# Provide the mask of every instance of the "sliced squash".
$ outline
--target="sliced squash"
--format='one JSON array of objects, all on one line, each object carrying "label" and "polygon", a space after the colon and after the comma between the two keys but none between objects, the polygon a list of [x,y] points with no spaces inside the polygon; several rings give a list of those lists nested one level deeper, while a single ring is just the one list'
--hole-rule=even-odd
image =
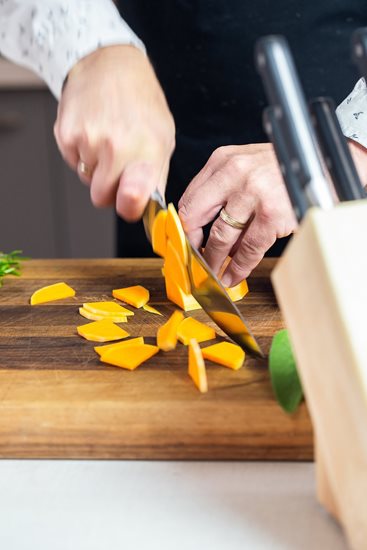
[{"label": "sliced squash", "polygon": [[105,353],[100,358],[101,361],[108,364],[131,370],[135,369],[153,356],[158,353],[159,349],[157,346],[145,344],[140,345],[133,345],[122,348],[111,349]]},{"label": "sliced squash", "polygon": [[187,317],[180,323],[177,329],[177,334],[178,340],[184,344],[184,345],[188,345],[191,339],[194,339],[198,342],[202,342],[216,338],[216,334],[214,329],[203,323],[191,317]]},{"label": "sliced squash", "polygon": [[30,299],[30,304],[35,305],[48,302],[62,299],[75,296],[75,290],[65,283],[61,282],[46,286],[41,288],[35,291],[32,295]]},{"label": "sliced squash", "polygon": [[177,331],[178,327],[184,318],[183,312],[176,310],[171,316],[166,323],[159,327],[157,334],[157,344],[160,349],[164,351],[169,351],[175,349],[177,344]]},{"label": "sliced squash", "polygon": [[186,294],[177,284],[172,277],[166,274],[165,279],[166,292],[168,299],[180,307],[185,311],[190,311],[194,310],[201,309],[200,305],[191,294]]},{"label": "sliced squash", "polygon": [[100,342],[104,342],[122,339],[131,335],[110,320],[101,320],[82,325],[77,327],[78,334],[88,340],[93,341]]},{"label": "sliced squash", "polygon": [[245,353],[240,346],[233,343],[227,342],[221,342],[207,347],[202,349],[202,354],[204,358],[214,362],[232,369],[237,370],[241,368],[244,362],[245,358]]},{"label": "sliced squash", "polygon": [[112,301],[107,301],[103,302],[84,303],[83,306],[84,309],[98,315],[111,316],[119,315],[128,316],[133,316],[134,312]]},{"label": "sliced squash", "polygon": [[191,267],[192,275],[195,287],[196,288],[198,288],[208,277],[207,273],[203,267],[201,265],[194,255],[192,255],[191,260]]},{"label": "sliced squash", "polygon": [[167,237],[172,243],[174,247],[177,251],[184,266],[187,266],[188,258],[188,254],[185,234],[181,222],[174,206],[171,202],[168,206],[167,212],[166,231]]},{"label": "sliced squash", "polygon": [[175,281],[178,286],[182,289],[185,294],[190,294],[191,290],[187,268],[183,263],[180,256],[175,247],[170,239],[168,239],[167,244],[165,261],[164,266],[165,273]]},{"label": "sliced squash", "polygon": [[240,334],[244,332],[244,325],[240,318],[236,314],[232,313],[225,312],[219,311],[212,311],[211,314],[212,319],[220,326],[224,323],[230,329],[232,333],[236,334]]},{"label": "sliced squash", "polygon": [[152,306],[148,304],[147,304],[143,306],[143,309],[148,312],[153,314],[160,315],[161,317],[162,313],[157,310],[157,309]]},{"label": "sliced squash", "polygon": [[79,310],[80,315],[87,319],[91,320],[96,321],[107,319],[117,323],[126,323],[127,321],[127,317],[123,315],[107,315],[92,313],[84,308],[85,307],[80,307]]},{"label": "sliced squash", "polygon": [[118,349],[133,345],[140,345],[144,344],[144,338],[142,337],[137,337],[135,338],[130,338],[132,339],[122,341],[111,344],[107,344],[102,346],[95,346],[94,349],[100,356],[111,349]]},{"label": "sliced squash", "polygon": [[248,292],[248,285],[246,279],[244,279],[244,280],[237,284],[236,286],[227,288],[226,289],[227,292],[232,301],[238,301],[244,298],[244,297]]},{"label": "sliced squash", "polygon": [[207,379],[205,365],[202,353],[200,347],[198,343],[195,339],[191,339],[189,343],[189,355],[188,372],[190,376],[201,393],[206,393],[208,389]]},{"label": "sliced squash", "polygon": [[160,210],[156,216],[153,222],[151,235],[152,237],[152,247],[154,252],[161,257],[165,257],[166,251],[167,235],[166,230],[167,210]]},{"label": "sliced squash", "polygon": [[118,289],[113,290],[112,295],[116,298],[133,306],[137,308],[140,308],[147,304],[150,298],[149,291],[144,287],[140,285],[139,285]]}]

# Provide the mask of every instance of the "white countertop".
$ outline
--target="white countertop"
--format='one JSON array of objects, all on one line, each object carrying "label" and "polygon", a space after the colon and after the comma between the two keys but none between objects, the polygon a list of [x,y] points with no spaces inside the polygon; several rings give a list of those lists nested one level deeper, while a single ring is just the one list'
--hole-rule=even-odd
[{"label": "white countertop", "polygon": [[347,548],[340,527],[319,507],[314,495],[314,464],[304,463],[188,462],[86,461],[28,461],[2,460],[0,466],[0,548],[7,550],[209,550],[267,550],[271,549],[314,550],[342,550]]}]

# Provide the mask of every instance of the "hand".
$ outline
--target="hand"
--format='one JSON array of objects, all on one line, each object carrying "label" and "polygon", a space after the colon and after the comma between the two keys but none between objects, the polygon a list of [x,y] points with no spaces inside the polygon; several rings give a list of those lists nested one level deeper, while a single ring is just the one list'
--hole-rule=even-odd
[{"label": "hand", "polygon": [[[115,203],[118,214],[130,222],[140,218],[151,193],[157,186],[164,193],[170,160],[175,144],[175,129],[173,119],[156,76],[145,54],[135,47],[122,45],[101,48],[78,62],[70,72],[60,100],[54,131],[59,148],[64,158],[73,169],[78,171],[80,179],[90,186],[91,200],[95,206],[102,207]],[[90,169],[87,174],[80,172],[80,160]]]},{"label": "hand", "polygon": [[288,236],[296,228],[297,224],[271,143],[262,144],[220,147],[213,153],[204,167],[189,185],[179,203],[179,214],[191,242],[198,247],[202,244],[203,236],[203,227],[214,219],[224,206],[229,215],[246,225],[243,230],[233,228],[218,217],[213,224],[205,248],[204,257],[217,275],[227,256],[232,254],[232,258],[222,277],[223,286],[233,286],[248,276],[277,238]]}]

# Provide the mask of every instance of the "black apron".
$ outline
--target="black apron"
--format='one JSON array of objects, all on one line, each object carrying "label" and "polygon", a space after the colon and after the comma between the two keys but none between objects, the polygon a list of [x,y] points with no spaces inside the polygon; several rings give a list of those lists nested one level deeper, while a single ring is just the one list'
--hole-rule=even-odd
[{"label": "black apron", "polygon": [[[255,70],[253,58],[254,44],[258,37],[268,34],[282,34],[288,38],[307,97],[330,95],[339,103],[353,87],[358,75],[350,60],[350,35],[356,28],[367,25],[367,0],[276,0],[120,0],[120,13],[144,42],[165,93],[176,122],[176,149],[172,159],[166,196],[168,201],[177,202],[190,181],[206,162],[214,149],[222,145],[241,144],[268,141],[262,128],[261,115],[266,102],[260,79]],[[118,219],[118,255],[126,257],[136,257],[152,255],[141,224],[130,224]],[[271,251],[277,256],[285,243],[278,241]]]}]

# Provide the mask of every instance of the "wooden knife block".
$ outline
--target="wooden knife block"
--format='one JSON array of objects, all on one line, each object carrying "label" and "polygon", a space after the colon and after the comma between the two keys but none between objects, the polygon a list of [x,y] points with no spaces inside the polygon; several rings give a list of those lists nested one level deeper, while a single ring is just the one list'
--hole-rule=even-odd
[{"label": "wooden knife block", "polygon": [[366,550],[367,546],[367,293],[367,200],[341,204],[327,212],[314,207],[308,213],[272,274],[272,281],[284,319],[289,330],[303,387],[314,427],[318,498],[328,511],[338,518],[345,530],[351,546],[355,550]]}]

